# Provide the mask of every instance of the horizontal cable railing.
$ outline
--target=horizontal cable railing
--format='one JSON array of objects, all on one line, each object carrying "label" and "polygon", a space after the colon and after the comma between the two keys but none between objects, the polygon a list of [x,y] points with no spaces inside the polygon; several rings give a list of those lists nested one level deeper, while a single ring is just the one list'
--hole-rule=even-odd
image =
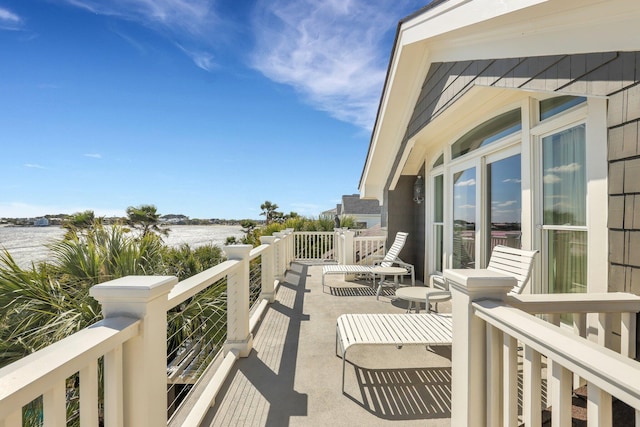
[{"label": "horizontal cable railing", "polygon": [[[506,297],[506,303],[488,300],[473,302],[473,309],[476,316],[488,324],[487,341],[488,420],[504,418],[507,425],[541,425],[543,408],[551,407],[552,425],[570,425],[572,414],[572,394],[574,388],[586,384],[589,425],[611,426],[612,396],[621,400],[636,410],[636,417],[640,419],[640,371],[640,364],[634,360],[636,333],[635,317],[640,308],[640,298],[633,294],[596,294],[519,295]],[[597,314],[599,320],[597,342],[587,339],[586,317],[591,313]],[[611,343],[613,317],[620,319],[620,341],[616,346]],[[573,330],[561,324],[560,313],[573,315]],[[517,387],[518,375],[522,375],[520,396]],[[547,322],[532,314],[547,314]],[[519,411],[523,419],[518,420]],[[519,373],[519,363],[523,369]]]},{"label": "horizontal cable railing", "polygon": [[[117,427],[127,425],[154,427],[167,422],[169,414],[181,412],[180,402],[191,399],[191,405],[181,414],[185,425],[195,425],[203,418],[236,359],[247,356],[252,346],[251,330],[274,297],[274,287],[284,276],[293,255],[293,235],[287,230],[264,238],[265,244],[253,249],[246,245],[225,247],[229,260],[180,282],[172,276],[129,276],[92,287],[90,293],[102,306],[104,320],[18,361],[0,369],[0,426],[72,425]],[[198,380],[213,367],[213,371],[204,384]],[[186,393],[201,387],[197,396]],[[167,413],[158,409],[168,403]]]},{"label": "horizontal cable railing", "polygon": [[[118,414],[123,405],[123,394],[114,392],[123,388],[122,367],[123,344],[140,333],[140,320],[124,317],[113,317],[99,322],[16,362],[0,369],[0,425],[8,426],[37,425],[66,425],[75,421],[84,426],[97,426],[103,422],[107,425],[122,425]],[[99,404],[100,384],[104,384],[104,395],[114,397],[105,401],[103,410]]]}]

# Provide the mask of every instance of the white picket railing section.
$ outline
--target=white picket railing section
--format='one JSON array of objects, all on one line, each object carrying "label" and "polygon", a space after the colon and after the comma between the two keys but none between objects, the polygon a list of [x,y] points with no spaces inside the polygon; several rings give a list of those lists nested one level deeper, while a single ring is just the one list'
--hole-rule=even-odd
[{"label": "white picket railing section", "polygon": [[[541,426],[542,402],[542,362],[546,360],[547,384],[547,405],[551,406],[552,426],[571,425],[573,388],[586,382],[588,391],[588,412],[589,426],[612,426],[612,395],[636,409],[640,409],[640,363],[635,361],[635,315],[640,309],[640,298],[634,295],[610,293],[581,296],[577,294],[521,296],[507,299],[507,303],[486,300],[473,303],[474,314],[487,323],[487,390],[488,425],[514,425],[519,425],[517,380],[519,359],[517,349],[522,346],[523,382],[522,410],[524,426]],[[618,352],[604,346],[611,343],[611,329],[600,329],[597,343],[586,339],[586,315],[597,312],[601,324],[611,325],[612,317],[621,317],[621,338]],[[560,325],[559,314],[573,313],[575,320],[573,330]],[[546,322],[532,315],[534,313],[548,313],[550,322]]]},{"label": "white picket railing section", "polygon": [[[541,295],[507,295],[514,283],[487,271],[445,270],[444,274],[448,281],[452,292],[453,331],[452,386],[452,425],[481,426],[540,426],[543,406],[543,362],[546,362],[547,382],[547,404],[551,406],[552,426],[571,426],[573,388],[586,382],[588,391],[587,409],[589,426],[612,426],[612,395],[636,409],[636,420],[640,422],[640,363],[635,361],[636,313],[640,312],[640,297],[624,293]],[[612,322],[614,318],[620,319],[620,343],[613,344]],[[518,375],[522,375],[522,420],[518,414]],[[574,324],[573,330],[561,323],[560,314],[573,314]],[[550,322],[538,318],[535,314],[545,314]]]}]

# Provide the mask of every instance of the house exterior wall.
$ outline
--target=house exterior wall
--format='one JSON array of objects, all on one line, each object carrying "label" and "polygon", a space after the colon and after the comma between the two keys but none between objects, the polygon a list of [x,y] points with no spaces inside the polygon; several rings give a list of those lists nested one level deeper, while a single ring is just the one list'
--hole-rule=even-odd
[{"label": "house exterior wall", "polygon": [[400,254],[400,258],[404,261],[413,265],[415,270],[416,279],[424,281],[425,235],[425,203],[418,204],[413,201],[413,187],[416,177],[414,176],[401,176],[394,190],[387,192],[387,196],[388,204],[386,205],[388,222],[387,226],[388,244],[391,244],[397,232],[401,231],[408,232],[409,236],[403,249]]},{"label": "house exterior wall", "polygon": [[[602,53],[495,59],[432,64],[426,77],[399,152],[403,152],[409,139],[452,105],[474,86],[480,86],[539,91],[563,95],[607,97],[608,161],[609,203],[608,214],[609,250],[609,291],[626,291],[640,294],[640,135],[638,127],[640,113],[640,52],[609,52]],[[388,208],[390,236],[392,221],[394,229],[403,227],[394,218],[399,208],[394,208],[395,192],[389,192]],[[399,215],[407,224],[414,219]],[[400,159],[399,155],[395,161],[394,170],[399,167]],[[391,174],[386,188],[391,186]],[[399,181],[396,191],[401,188]]]}]

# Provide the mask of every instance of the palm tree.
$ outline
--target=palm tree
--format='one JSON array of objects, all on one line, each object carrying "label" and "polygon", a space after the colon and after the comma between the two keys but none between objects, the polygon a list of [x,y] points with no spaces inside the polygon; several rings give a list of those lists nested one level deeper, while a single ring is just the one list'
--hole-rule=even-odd
[{"label": "palm tree", "polygon": [[269,201],[265,201],[260,207],[262,211],[261,215],[265,216],[266,225],[269,225],[273,219],[282,215],[277,212],[278,205]]},{"label": "palm tree", "polygon": [[128,224],[134,228],[141,230],[143,237],[152,232],[160,235],[167,236],[170,230],[169,229],[160,227],[160,216],[155,205],[141,205],[136,207],[130,206],[126,209],[126,211],[128,218]]}]

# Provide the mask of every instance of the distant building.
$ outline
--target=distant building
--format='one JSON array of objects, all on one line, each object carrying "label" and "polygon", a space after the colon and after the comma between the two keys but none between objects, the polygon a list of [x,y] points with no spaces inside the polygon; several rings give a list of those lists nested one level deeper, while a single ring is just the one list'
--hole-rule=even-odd
[{"label": "distant building", "polygon": [[347,216],[352,217],[358,227],[365,228],[369,228],[381,223],[381,207],[377,200],[365,200],[361,199],[359,194],[353,194],[351,195],[342,195],[342,204],[337,204],[335,209],[323,212],[323,214],[333,216],[337,214],[340,218]]},{"label": "distant building", "polygon": [[47,218],[41,217],[43,218],[38,218],[34,220],[34,226],[49,226],[49,221]]}]

